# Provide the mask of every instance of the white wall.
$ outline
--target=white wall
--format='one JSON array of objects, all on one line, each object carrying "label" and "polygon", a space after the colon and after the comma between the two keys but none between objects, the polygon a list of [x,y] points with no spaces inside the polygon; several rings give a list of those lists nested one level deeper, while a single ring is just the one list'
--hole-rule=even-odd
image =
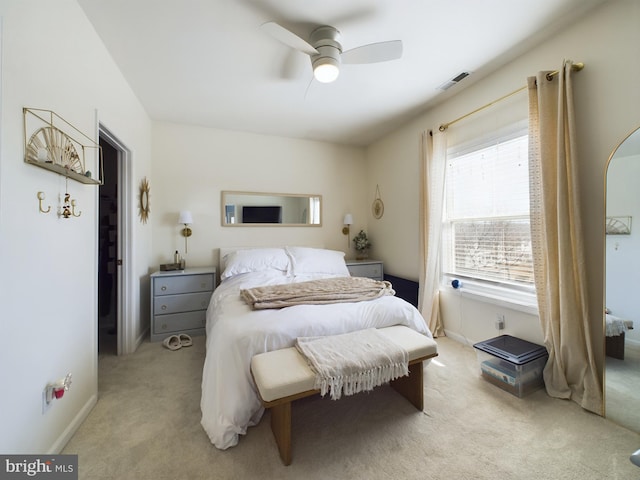
[{"label": "white wall", "polygon": [[[73,0],[3,0],[0,4],[2,23],[2,106],[0,162],[0,313],[3,339],[0,351],[0,382],[4,390],[0,415],[0,453],[39,453],[59,451],[97,400],[97,212],[98,188],[69,180],[68,189],[82,213],[79,218],[61,219],[56,214],[60,195],[66,191],[65,180],[56,174],[24,163],[23,107],[51,109],[93,138],[97,139],[97,121],[102,122],[130,148],[134,164],[131,169],[134,179],[150,173],[150,121],[103,46],[78,4]],[[149,263],[147,248],[140,248],[135,257],[131,316],[128,320],[140,331],[139,282]],[[42,393],[46,384],[65,376],[69,371],[73,376],[73,385],[63,399],[55,402],[46,414],[42,414]],[[135,224],[131,235],[138,245],[150,245],[150,231]],[[46,205],[52,205],[52,214],[38,213],[37,191],[46,192]]]},{"label": "white wall", "polygon": [[606,305],[614,315],[634,321],[634,329],[626,332],[626,339],[640,344],[640,297],[635,293],[640,282],[640,191],[637,186],[640,175],[640,155],[621,157],[613,157],[607,171],[607,207],[608,215],[615,216],[632,216],[631,235],[606,235]]},{"label": "white wall", "polygon": [[[151,270],[158,269],[160,264],[170,262],[175,249],[184,254],[184,239],[180,234],[181,226],[177,224],[179,210],[190,210],[193,215],[192,235],[188,240],[187,266],[200,266],[217,265],[219,246],[279,245],[301,244],[322,246],[343,251],[351,256],[355,253],[352,248],[347,249],[347,237],[341,233],[345,213],[350,212],[354,217],[353,231],[366,226],[367,209],[362,200],[365,196],[365,166],[363,149],[316,142],[199,127],[157,122],[153,126],[153,182],[151,186],[151,214],[154,218],[153,229],[153,245]],[[223,190],[316,194],[322,195],[322,227],[255,227],[221,227],[221,194]]]},{"label": "white wall", "polygon": [[[418,206],[419,136],[424,129],[437,129],[440,124],[453,120],[526,84],[526,78],[541,70],[551,70],[561,67],[563,59],[585,62],[585,69],[574,76],[574,91],[579,142],[580,182],[586,253],[591,332],[595,339],[602,338],[604,235],[604,168],[610,153],[629,132],[640,124],[640,91],[637,87],[637,80],[640,76],[640,56],[637,49],[640,44],[640,3],[635,0],[611,0],[522,56],[498,69],[465,89],[460,83],[460,92],[370,147],[367,152],[369,190],[379,182],[385,203],[385,216],[380,221],[369,217],[368,227],[377,244],[387,272],[416,280],[418,276]],[[443,311],[446,329],[471,341],[495,336],[495,310],[479,303],[463,305],[464,318],[462,322],[455,316],[460,309],[455,304],[457,297],[449,292],[443,295]],[[535,316],[528,319],[517,312],[506,312],[506,334],[517,329],[523,338],[533,341],[543,339]],[[597,355],[601,365],[603,340]],[[523,323],[531,321],[531,326],[525,329]],[[476,72],[479,76],[487,72]]]},{"label": "white wall", "polygon": [[[537,315],[510,308],[504,303],[479,301],[461,289],[456,290],[446,285],[441,292],[441,313],[445,321],[446,334],[456,340],[470,345],[504,333],[542,345],[544,340]],[[503,316],[506,328],[502,330],[495,329],[494,324],[498,315]]]},{"label": "white wall", "polygon": [[[580,146],[582,194],[593,332],[601,334],[604,235],[603,174],[608,154],[631,129],[640,125],[639,55],[640,35],[640,3],[634,0],[611,0],[575,25],[436,107],[364,151],[322,143],[158,123],[152,125],[75,0],[2,0],[2,114],[0,126],[0,249],[3,268],[0,277],[0,313],[5,341],[0,349],[0,382],[9,387],[0,410],[0,451],[6,453],[55,452],[61,448],[97,399],[97,246],[97,188],[69,182],[69,188],[83,214],[69,221],[38,213],[36,193],[43,190],[55,211],[58,196],[66,187],[59,176],[23,163],[22,106],[52,109],[95,138],[98,120],[131,149],[131,188],[125,193],[133,200],[131,229],[132,305],[125,320],[133,325],[134,337],[141,335],[148,326],[148,272],[170,259],[173,251],[184,248],[177,223],[178,210],[190,208],[195,220],[187,261],[191,266],[216,264],[218,246],[297,243],[321,244],[329,248],[346,249],[347,241],[341,232],[343,215],[349,211],[355,218],[354,232],[366,227],[374,244],[372,255],[385,261],[386,272],[413,279],[418,277],[418,159],[420,131],[453,119],[524,84],[525,78],[539,70],[559,68],[563,57],[585,62],[587,68],[574,78]],[[224,228],[220,226],[220,191],[224,189],[322,194],[323,202],[323,227]],[[495,311],[483,304],[462,303],[450,292],[442,296],[446,327],[466,338],[494,336]],[[69,373],[75,375],[72,390],[43,416],[41,398],[44,385]],[[144,175],[151,181],[151,217],[147,225],[137,222],[137,186]],[[379,183],[386,215],[375,221],[369,209]],[[522,337],[532,336],[522,325],[530,320],[508,312],[506,333],[523,328]]]}]

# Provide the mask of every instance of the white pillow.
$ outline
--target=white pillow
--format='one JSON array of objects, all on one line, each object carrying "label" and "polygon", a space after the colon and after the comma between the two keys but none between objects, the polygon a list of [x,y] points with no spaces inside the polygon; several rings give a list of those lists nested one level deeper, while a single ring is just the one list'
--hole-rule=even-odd
[{"label": "white pillow", "polygon": [[288,273],[291,269],[290,259],[284,248],[250,248],[237,250],[224,256],[223,260],[225,267],[224,271],[221,275],[221,280],[225,279],[238,274],[270,270],[276,270]]},{"label": "white pillow", "polygon": [[291,259],[292,267],[292,272],[296,275],[319,273],[320,274],[331,274],[349,276],[350,274],[344,259],[345,253],[340,251],[331,250],[307,247],[285,247]]}]

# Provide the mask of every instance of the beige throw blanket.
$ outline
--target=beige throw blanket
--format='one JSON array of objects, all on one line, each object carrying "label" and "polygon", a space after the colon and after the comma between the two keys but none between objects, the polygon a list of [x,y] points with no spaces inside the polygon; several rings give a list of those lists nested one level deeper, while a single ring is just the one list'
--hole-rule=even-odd
[{"label": "beige throw blanket", "polygon": [[375,329],[374,328],[344,334],[321,337],[302,337],[297,339],[296,348],[306,358],[309,365],[316,375],[314,388],[319,389],[322,396],[329,392],[332,399],[337,400],[343,395],[352,395],[359,392],[371,390],[375,387],[397,378],[408,375],[408,352],[403,348]]},{"label": "beige throw blanket", "polygon": [[303,304],[325,304],[345,302],[357,302],[375,299],[387,295],[395,295],[390,282],[384,281],[377,281],[369,278],[359,277],[335,277],[288,284],[272,285],[240,290],[240,294],[253,309],[274,309]]}]

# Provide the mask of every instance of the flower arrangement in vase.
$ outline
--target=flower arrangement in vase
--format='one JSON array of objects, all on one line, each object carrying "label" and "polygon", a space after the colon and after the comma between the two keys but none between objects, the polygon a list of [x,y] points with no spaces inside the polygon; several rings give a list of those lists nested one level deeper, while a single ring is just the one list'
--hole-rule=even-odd
[{"label": "flower arrangement in vase", "polygon": [[356,255],[356,259],[360,260],[368,258],[368,251],[371,246],[371,243],[367,237],[366,233],[362,229],[353,239],[357,253]]}]

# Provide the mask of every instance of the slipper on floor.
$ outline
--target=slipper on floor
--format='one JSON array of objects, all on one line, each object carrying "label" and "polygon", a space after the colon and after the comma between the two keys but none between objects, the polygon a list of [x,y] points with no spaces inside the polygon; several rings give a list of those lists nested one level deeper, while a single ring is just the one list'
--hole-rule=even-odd
[{"label": "slipper on floor", "polygon": [[186,347],[192,346],[193,342],[191,337],[189,335],[185,334],[179,334],[179,339],[181,346]]},{"label": "slipper on floor", "polygon": [[177,335],[171,335],[163,340],[163,345],[170,350],[177,350],[181,348],[182,347],[182,343],[180,339]]}]

